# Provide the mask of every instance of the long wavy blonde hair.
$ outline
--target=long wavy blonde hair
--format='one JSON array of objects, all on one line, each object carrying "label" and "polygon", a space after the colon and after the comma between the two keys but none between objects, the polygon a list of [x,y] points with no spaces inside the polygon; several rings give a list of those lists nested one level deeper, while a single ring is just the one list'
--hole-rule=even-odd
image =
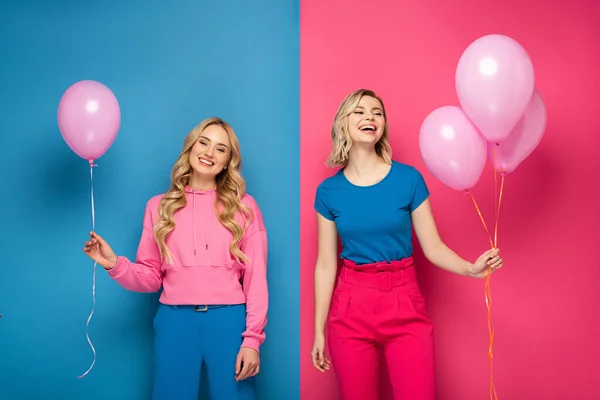
[{"label": "long wavy blonde hair", "polygon": [[[228,164],[216,177],[217,192],[217,200],[215,204],[215,211],[220,222],[224,226],[232,233],[233,239],[230,245],[230,252],[238,262],[248,262],[247,256],[241,251],[240,246],[246,228],[253,218],[251,210],[242,204],[242,199],[245,193],[246,184],[240,172],[242,162],[238,139],[232,127],[222,119],[214,117],[203,121],[190,132],[184,140],[183,148],[172,169],[171,178],[171,187],[161,200],[158,209],[159,219],[154,228],[154,236],[159,248],[162,257],[168,262],[172,262],[172,255],[166,243],[166,237],[175,229],[174,214],[186,205],[185,187],[189,184],[192,171],[189,161],[191,150],[194,145],[199,139],[202,133],[208,126],[215,125],[221,126],[227,133],[231,144],[231,152]],[[242,212],[246,222],[243,228],[235,219],[238,212]]]},{"label": "long wavy blonde hair", "polygon": [[383,100],[376,95],[374,91],[366,89],[359,89],[349,94],[342,102],[337,111],[331,131],[332,150],[327,160],[326,164],[331,167],[343,167],[347,165],[350,150],[352,146],[352,140],[349,133],[349,124],[348,126],[349,115],[354,112],[363,96],[367,96],[377,99],[381,104],[385,124],[382,137],[375,145],[376,152],[387,164],[391,164],[392,150],[388,140],[389,128],[386,111]]}]

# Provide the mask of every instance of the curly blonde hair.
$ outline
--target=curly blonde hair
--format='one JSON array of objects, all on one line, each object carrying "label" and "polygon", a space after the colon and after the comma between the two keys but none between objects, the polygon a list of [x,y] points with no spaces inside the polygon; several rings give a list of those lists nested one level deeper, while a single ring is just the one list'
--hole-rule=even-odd
[{"label": "curly blonde hair", "polygon": [[332,167],[342,167],[346,166],[348,162],[349,152],[352,146],[352,141],[349,132],[348,121],[350,113],[353,113],[359,104],[362,97],[367,96],[377,99],[381,104],[385,124],[382,137],[375,145],[376,152],[387,164],[391,164],[392,150],[388,138],[389,127],[385,107],[382,99],[376,95],[374,91],[366,89],[360,89],[351,93],[343,100],[336,113],[331,131],[332,149],[327,160],[326,165]]},{"label": "curly blonde hair", "polygon": [[[170,190],[161,198],[158,211],[159,219],[154,228],[154,236],[159,248],[162,257],[168,262],[172,262],[172,255],[166,243],[166,237],[175,229],[174,214],[186,205],[185,188],[189,183],[192,172],[189,159],[192,147],[199,139],[202,133],[208,126],[215,125],[221,126],[227,133],[231,144],[231,154],[227,166],[216,176],[217,190],[217,200],[215,204],[215,212],[221,224],[232,233],[233,239],[230,245],[230,252],[239,263],[248,262],[247,256],[241,251],[240,246],[245,230],[252,219],[252,211],[241,202],[245,192],[246,184],[240,172],[242,162],[238,139],[232,127],[222,119],[214,117],[203,121],[190,132],[184,140],[183,148],[172,169]],[[242,213],[246,221],[244,228],[235,219],[238,212]]]}]

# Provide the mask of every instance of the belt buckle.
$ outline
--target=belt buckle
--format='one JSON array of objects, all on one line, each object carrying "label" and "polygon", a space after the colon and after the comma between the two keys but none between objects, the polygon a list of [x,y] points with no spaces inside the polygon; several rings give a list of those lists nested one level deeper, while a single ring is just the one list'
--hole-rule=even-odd
[{"label": "belt buckle", "polygon": [[377,289],[382,292],[388,292],[392,290],[392,275],[390,271],[383,271],[385,272],[380,272],[376,274],[377,278]]},{"label": "belt buckle", "polygon": [[202,305],[204,306],[196,305],[195,307],[195,311],[198,312],[204,312],[208,310],[208,305]]}]

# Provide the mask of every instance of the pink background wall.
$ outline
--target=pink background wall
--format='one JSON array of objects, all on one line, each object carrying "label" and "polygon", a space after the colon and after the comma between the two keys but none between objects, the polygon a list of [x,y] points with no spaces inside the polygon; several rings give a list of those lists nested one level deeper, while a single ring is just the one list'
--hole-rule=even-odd
[{"label": "pink background wall", "polygon": [[[418,150],[418,130],[425,116],[435,108],[447,104],[458,105],[454,87],[454,71],[462,51],[475,39],[488,33],[503,33],[516,39],[526,48],[535,64],[537,87],[546,101],[549,117],[546,136],[538,148],[507,180],[500,220],[499,244],[506,266],[494,277],[492,287],[494,324],[496,329],[495,358],[495,382],[501,400],[562,399],[579,400],[600,398],[600,229],[600,161],[600,103],[596,100],[600,91],[600,5],[595,0],[485,2],[480,0],[394,1],[302,0],[301,5],[301,341],[301,399],[337,399],[334,373],[318,373],[310,363],[313,329],[313,270],[316,257],[317,232],[315,212],[312,208],[316,186],[334,171],[323,166],[330,148],[329,131],[337,107],[347,93],[362,86],[373,89],[386,100],[395,159],[414,165],[423,173],[432,193],[432,202],[440,231],[447,244],[464,257],[472,260],[488,247],[487,239],[469,198],[442,185],[426,170]],[[420,280],[436,327],[438,399],[483,399],[488,397],[487,329],[483,282],[455,276],[431,267],[416,250]],[[474,192],[489,223],[493,221],[493,174],[489,166]]]}]

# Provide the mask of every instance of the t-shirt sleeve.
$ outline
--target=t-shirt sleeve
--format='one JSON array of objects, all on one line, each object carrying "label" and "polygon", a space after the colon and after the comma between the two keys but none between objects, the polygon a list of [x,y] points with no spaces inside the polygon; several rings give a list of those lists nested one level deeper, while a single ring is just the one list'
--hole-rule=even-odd
[{"label": "t-shirt sleeve", "polygon": [[414,169],[413,178],[413,193],[412,200],[410,206],[411,212],[418,208],[425,200],[429,197],[430,193],[427,186],[425,181],[422,175],[418,170]]},{"label": "t-shirt sleeve", "polygon": [[315,199],[314,207],[316,211],[328,220],[333,221],[334,219],[330,206],[328,197],[327,196],[326,190],[321,183],[317,189]]}]

